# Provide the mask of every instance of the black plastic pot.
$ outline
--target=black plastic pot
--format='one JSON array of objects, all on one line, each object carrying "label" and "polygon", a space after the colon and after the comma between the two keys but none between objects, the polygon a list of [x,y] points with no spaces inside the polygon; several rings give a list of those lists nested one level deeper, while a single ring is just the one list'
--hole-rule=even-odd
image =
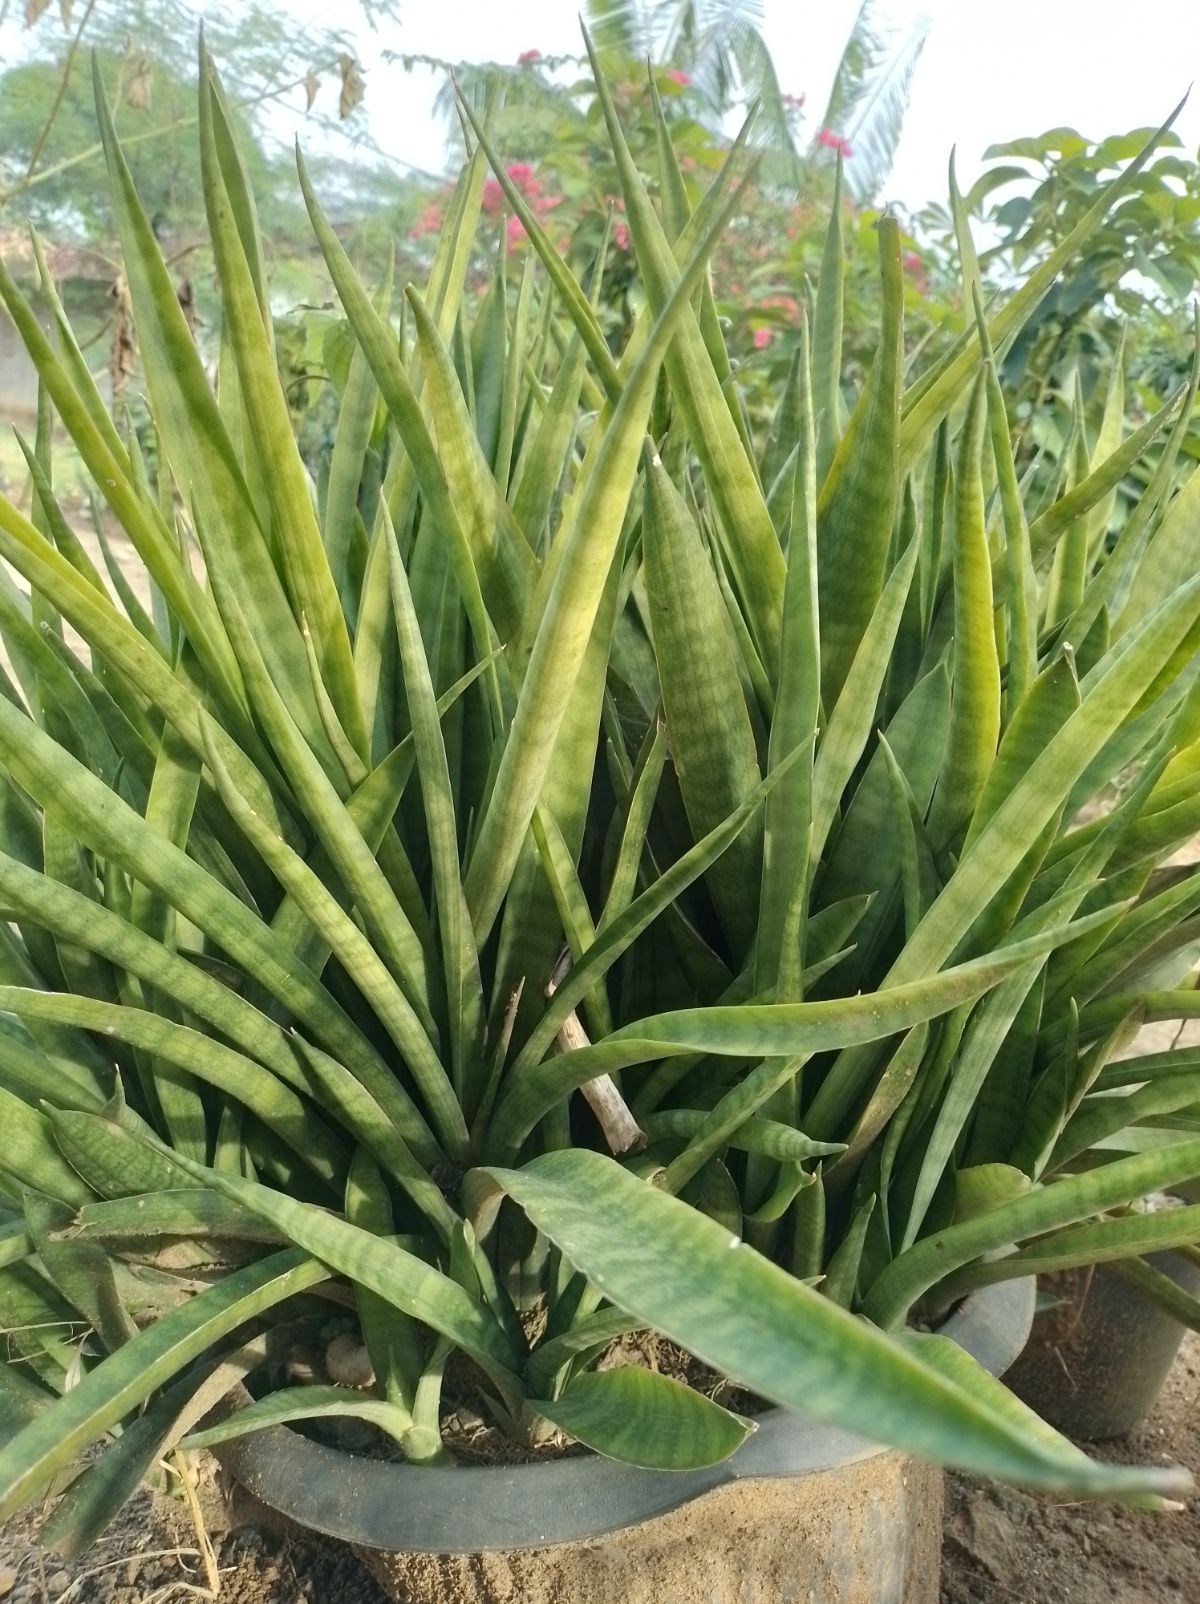
[{"label": "black plastic pot", "polygon": [[[874,1604],[923,1604],[937,1599],[942,1474],[934,1468],[798,1413],[773,1409],[759,1418],[759,1429],[728,1461],[697,1472],[640,1471],[592,1455],[511,1467],[428,1468],[354,1457],[279,1427],[228,1443],[218,1452],[228,1471],[263,1503],[299,1523],[367,1549],[386,1552],[374,1567],[402,1598],[426,1604],[455,1599],[570,1600],[572,1604],[636,1604],[640,1600],[688,1600],[700,1566],[706,1602],[830,1598]],[[942,1330],[996,1375],[1003,1374],[1026,1342],[1034,1307],[1033,1281],[997,1285],[965,1300]],[[721,1580],[721,1544],[734,1554],[728,1585]],[[692,1581],[672,1580],[672,1566],[682,1564]],[[758,1578],[746,1593],[746,1575]]]},{"label": "black plastic pot", "polygon": [[[1038,1286],[1047,1306],[1037,1313],[1026,1350],[1012,1367],[1007,1384],[1047,1420],[1070,1437],[1100,1442],[1127,1434],[1142,1425],[1152,1409],[1184,1336],[1184,1327],[1117,1275],[1099,1266],[1042,1277]],[[1200,1267],[1173,1251],[1150,1256],[1149,1262],[1193,1295],[1200,1294]]]}]

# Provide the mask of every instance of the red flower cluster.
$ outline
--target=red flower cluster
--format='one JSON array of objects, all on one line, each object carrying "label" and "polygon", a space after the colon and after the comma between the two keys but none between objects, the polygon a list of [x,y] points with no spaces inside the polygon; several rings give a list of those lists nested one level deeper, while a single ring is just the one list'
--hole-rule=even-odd
[{"label": "red flower cluster", "polygon": [[925,294],[928,288],[928,277],[923,260],[914,250],[906,254],[903,259],[903,267],[912,277],[916,288],[921,294]]},{"label": "red flower cluster", "polygon": [[[536,195],[541,187],[533,176],[533,171],[529,163],[512,163],[506,170],[508,178],[527,196]],[[485,182],[482,193],[482,207],[485,213],[494,215],[502,209],[504,202],[504,190],[500,181],[494,177],[489,177]]]},{"label": "red flower cluster", "polygon": [[541,51],[535,48],[526,50],[520,53],[517,58],[517,64],[520,66],[527,66],[533,64],[541,59]]},{"label": "red flower cluster", "polygon": [[[533,212],[540,217],[562,204],[563,195],[545,193],[531,165],[526,162],[514,162],[506,168],[506,176],[528,202]],[[504,189],[497,178],[489,178],[484,184],[481,201],[484,212],[495,216],[503,209]],[[512,215],[506,222],[506,232],[509,249],[515,248],[525,236],[525,228],[518,217]]]},{"label": "red flower cluster", "polygon": [[411,237],[416,238],[439,230],[442,222],[442,213],[440,204],[432,200],[425,208],[410,230]]},{"label": "red flower cluster", "polygon": [[817,143],[839,153],[845,158],[849,158],[852,154],[849,142],[843,137],[826,128],[822,128],[816,136]]},{"label": "red flower cluster", "polygon": [[691,81],[690,76],[687,72],[680,69],[667,69],[664,75],[668,80],[682,87],[688,86]]}]

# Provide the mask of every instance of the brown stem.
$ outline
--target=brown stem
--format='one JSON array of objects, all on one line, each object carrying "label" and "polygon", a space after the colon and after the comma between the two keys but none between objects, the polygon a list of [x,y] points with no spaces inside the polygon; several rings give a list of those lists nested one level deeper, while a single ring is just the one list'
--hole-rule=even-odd
[{"label": "brown stem", "polygon": [[[597,1119],[611,1152],[616,1156],[645,1149],[647,1138],[610,1075],[603,1074],[581,1084],[579,1089]],[[560,1052],[568,1052],[590,1045],[589,1038],[574,1009],[565,1019],[556,1037],[556,1045]],[[545,995],[550,998],[561,981],[561,974],[557,980],[552,978],[545,987]]]},{"label": "brown stem", "polygon": [[25,174],[26,181],[32,175],[56,120],[70,82],[75,60],[85,27],[96,4],[96,0],[89,0],[68,50],[63,70],[54,99],[45,122],[36,140]]}]

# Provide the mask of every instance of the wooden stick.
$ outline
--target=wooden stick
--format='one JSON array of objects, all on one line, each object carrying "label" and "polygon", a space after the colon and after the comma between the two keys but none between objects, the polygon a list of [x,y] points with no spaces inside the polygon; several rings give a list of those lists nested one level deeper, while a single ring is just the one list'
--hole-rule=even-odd
[{"label": "wooden stick", "polygon": [[[616,1156],[645,1149],[647,1139],[610,1075],[603,1074],[581,1084],[579,1089],[596,1117],[611,1152]],[[556,1046],[560,1052],[567,1052],[591,1045],[577,1012],[573,1011],[566,1017],[556,1037]],[[566,971],[561,960],[543,990],[547,999],[553,996]]]}]

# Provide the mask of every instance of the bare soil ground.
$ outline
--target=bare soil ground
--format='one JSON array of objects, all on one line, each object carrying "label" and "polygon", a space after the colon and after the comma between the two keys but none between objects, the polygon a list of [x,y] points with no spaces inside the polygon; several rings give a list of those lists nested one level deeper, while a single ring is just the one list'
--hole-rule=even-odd
[{"label": "bare soil ground", "polygon": [[[1200,1604],[1200,1497],[1178,1514],[1158,1515],[1104,1505],[1062,1503],[953,1476],[948,1481],[943,1553],[942,1604]],[[1140,1432],[1094,1451],[1123,1462],[1184,1464],[1200,1479],[1200,1336],[1188,1334],[1151,1418]]]},{"label": "bare soil ground", "polygon": [[[74,1565],[38,1551],[34,1539],[40,1516],[31,1513],[0,1530],[0,1601],[4,1604],[182,1604],[189,1599],[212,1599],[197,1531],[182,1504],[142,1493],[128,1506],[111,1529]],[[229,1508],[214,1478],[202,1492],[203,1522],[215,1565],[221,1604],[386,1604],[386,1597],[348,1547],[285,1525],[241,1495],[235,1495]]]}]

